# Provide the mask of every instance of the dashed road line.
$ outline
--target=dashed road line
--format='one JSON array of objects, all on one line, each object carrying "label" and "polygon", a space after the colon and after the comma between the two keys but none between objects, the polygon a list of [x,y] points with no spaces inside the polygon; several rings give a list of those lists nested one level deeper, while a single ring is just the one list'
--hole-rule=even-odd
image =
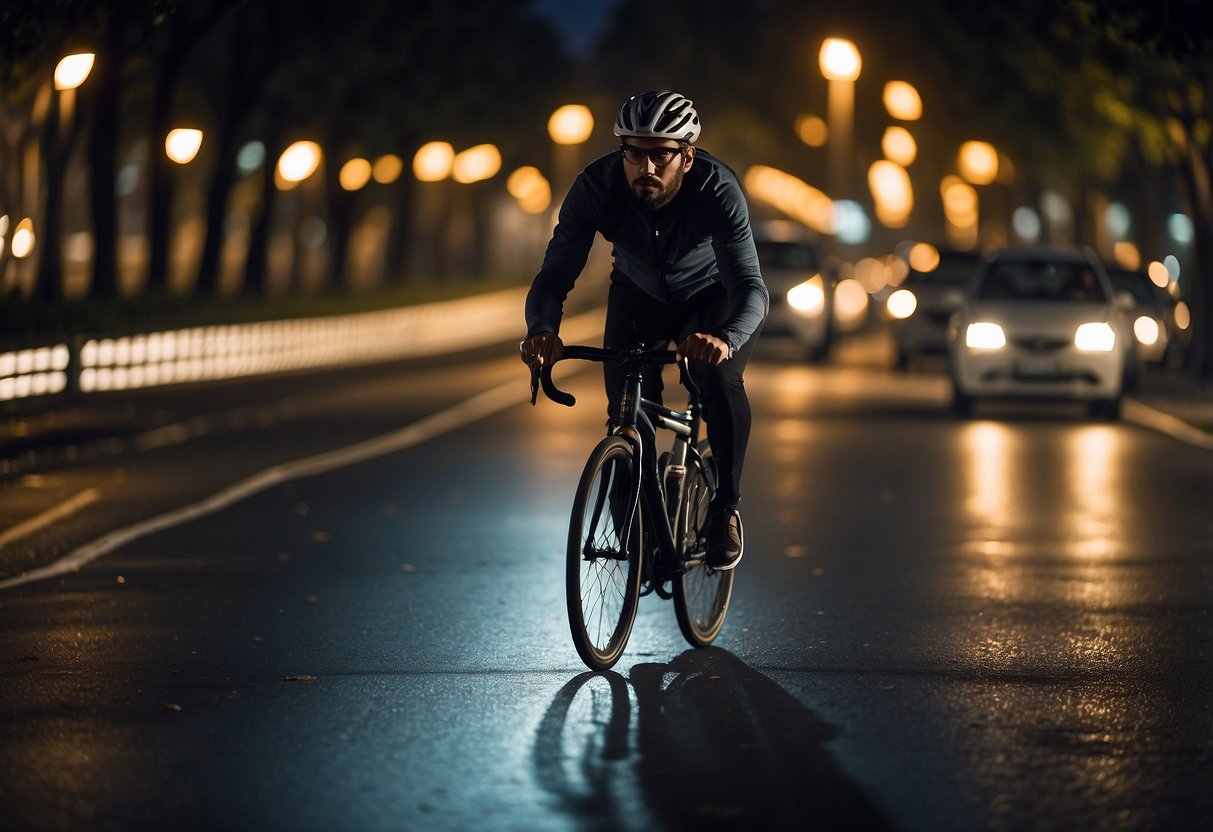
[{"label": "dashed road line", "polygon": [[59,504],[29,519],[17,524],[0,534],[0,548],[38,531],[100,499],[102,491],[95,487],[90,487]]}]

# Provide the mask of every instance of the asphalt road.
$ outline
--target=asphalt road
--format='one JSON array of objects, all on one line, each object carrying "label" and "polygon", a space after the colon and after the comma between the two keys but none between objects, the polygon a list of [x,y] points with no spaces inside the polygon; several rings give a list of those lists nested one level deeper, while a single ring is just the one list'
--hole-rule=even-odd
[{"label": "asphalt road", "polygon": [[647,597],[618,673],[586,674],[569,641],[563,601],[563,548],[573,485],[604,420],[596,370],[566,376],[579,407],[526,406],[526,379],[515,359],[492,352],[111,401],[126,430],[64,426],[76,451],[46,449],[3,494],[8,518],[79,500],[68,512],[6,545],[0,616],[0,829],[398,830],[403,829],[674,829],[1145,830],[1213,827],[1213,453],[1129,423],[1092,423],[1068,407],[998,407],[966,422],[949,416],[944,379],[928,371],[896,376],[859,353],[824,367],[808,367],[768,350],[748,375],[755,416],[743,506],[748,538],[729,621],[715,648],[693,651],[681,640],[670,603]]}]

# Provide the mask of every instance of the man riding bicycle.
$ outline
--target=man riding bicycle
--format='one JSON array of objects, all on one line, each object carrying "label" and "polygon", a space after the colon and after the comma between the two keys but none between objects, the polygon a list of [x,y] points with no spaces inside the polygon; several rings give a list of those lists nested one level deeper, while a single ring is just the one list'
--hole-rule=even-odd
[{"label": "man riding bicycle", "polygon": [[[659,90],[634,95],[619,109],[613,134],[621,138],[621,148],[589,164],[576,178],[560,210],[558,222],[526,300],[527,338],[520,344],[521,359],[534,368],[558,359],[564,346],[558,334],[565,301],[585,265],[596,233],[614,245],[603,346],[620,350],[638,342],[675,341],[678,356],[688,358],[691,375],[700,389],[708,437],[719,472],[718,490],[711,507],[706,558],[714,569],[732,569],[745,552],[739,510],[741,474],[751,425],[751,412],[742,377],[768,309],[768,295],[760,270],[744,194],[734,171],[695,144],[702,129],[692,101],[675,92]],[[617,363],[604,364],[609,418],[617,420],[624,377]],[[645,378],[643,396],[660,402],[663,382],[657,373]]]}]

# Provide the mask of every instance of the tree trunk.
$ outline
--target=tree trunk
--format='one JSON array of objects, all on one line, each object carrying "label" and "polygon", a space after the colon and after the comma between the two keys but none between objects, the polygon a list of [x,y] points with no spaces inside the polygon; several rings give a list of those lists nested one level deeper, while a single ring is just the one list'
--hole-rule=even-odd
[{"label": "tree trunk", "polygon": [[252,217],[249,246],[247,254],[244,289],[260,297],[269,297],[269,272],[268,267],[269,239],[276,200],[277,190],[274,179],[274,163],[283,150],[279,141],[266,141],[266,154],[262,172],[262,185],[260,205]]},{"label": "tree trunk", "polygon": [[121,46],[116,21],[111,21],[104,29],[95,68],[89,80],[89,91],[92,102],[90,155],[91,169],[90,183],[92,216],[95,237],[92,286],[90,296],[102,298],[116,298],[120,292],[117,264],[117,209],[115,189],[116,175],[117,131],[121,78]]},{"label": "tree trunk", "polygon": [[37,299],[50,303],[56,303],[63,298],[63,273],[61,256],[62,190],[63,185],[62,160],[60,155],[59,104],[60,95],[58,91],[52,91],[41,139],[44,197],[41,223],[35,226],[38,251],[38,262],[34,295]]}]

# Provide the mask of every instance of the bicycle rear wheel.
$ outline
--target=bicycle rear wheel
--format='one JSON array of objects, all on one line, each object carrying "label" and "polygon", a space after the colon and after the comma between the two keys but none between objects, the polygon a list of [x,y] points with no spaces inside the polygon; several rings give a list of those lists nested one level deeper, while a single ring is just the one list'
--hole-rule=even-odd
[{"label": "bicycle rear wheel", "polygon": [[[630,636],[638,604],[643,567],[640,509],[632,501],[634,459],[631,445],[621,437],[609,436],[596,446],[585,466],[575,497],[569,532],[566,566],[566,598],[572,639],[579,655],[589,668],[600,671],[609,669],[618,661]],[[630,533],[624,529],[634,508]]]},{"label": "bicycle rear wheel", "polygon": [[684,485],[686,496],[676,532],[679,540],[685,540],[685,570],[674,583],[673,592],[677,620],[683,635],[692,646],[703,647],[712,644],[722,629],[729,607],[735,574],[734,570],[717,571],[709,568],[705,562],[708,508],[716,486],[716,469],[710,449],[705,441],[699,445],[701,464],[692,459],[688,461]]}]

